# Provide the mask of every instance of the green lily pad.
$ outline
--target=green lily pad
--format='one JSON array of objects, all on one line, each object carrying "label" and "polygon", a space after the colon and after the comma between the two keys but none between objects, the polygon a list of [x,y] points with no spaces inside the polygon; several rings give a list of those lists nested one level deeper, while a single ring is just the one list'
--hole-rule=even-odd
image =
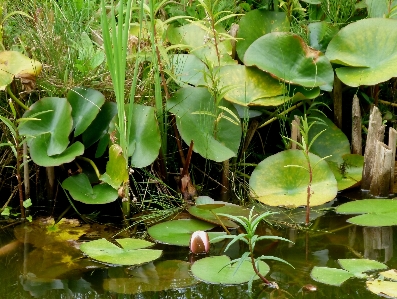
[{"label": "green lily pad", "polygon": [[362,173],[363,169],[364,157],[360,155],[353,154],[342,155],[343,161],[340,165],[335,162],[331,161],[327,161],[330,168],[334,174],[335,178],[336,178],[338,187],[338,191],[344,190],[348,188],[354,187],[359,185],[362,179]]},{"label": "green lily pad", "polygon": [[123,294],[135,294],[145,292],[159,292],[170,289],[183,288],[190,286],[198,282],[190,273],[190,263],[184,261],[174,260],[167,260],[147,264],[140,267],[133,268],[129,273],[131,277],[125,278],[112,278],[104,280],[103,288],[108,291]]},{"label": "green lily pad", "polygon": [[74,132],[74,137],[76,137],[83,133],[86,130],[96,117],[105,101],[104,95],[98,91],[90,88],[75,87],[69,91],[67,95],[67,99],[70,104],[72,108],[72,113]]},{"label": "green lily pad", "polygon": [[311,23],[308,25],[309,35],[309,42],[311,47],[322,52],[325,52],[329,43],[335,34],[339,31],[338,27],[324,21],[322,22],[317,22]]},{"label": "green lily pad", "polygon": [[312,279],[318,282],[326,284],[335,286],[339,286],[344,282],[350,278],[354,277],[354,274],[342,269],[330,268],[326,267],[322,267],[314,266],[310,274]]},{"label": "green lily pad", "polygon": [[77,175],[69,177],[63,181],[62,186],[64,189],[68,190],[70,194],[75,200],[88,204],[104,204],[109,203],[115,201],[118,197],[118,192],[111,186],[107,184],[99,184],[92,187],[88,178],[84,173],[82,173]]},{"label": "green lily pad", "polygon": [[118,189],[122,183],[127,182],[129,178],[127,167],[127,163],[125,159],[120,146],[114,143],[109,149],[109,160],[106,166],[106,173],[99,178],[106,183],[112,186],[113,188]]},{"label": "green lily pad", "polygon": [[362,1],[365,3],[368,12],[368,16],[371,18],[392,18],[396,19],[397,15],[396,10],[392,11],[392,9],[396,7],[397,3],[397,1],[395,0],[387,1],[367,0]]},{"label": "green lily pad", "polygon": [[193,150],[205,158],[218,162],[224,161],[236,155],[240,145],[242,131],[240,124],[236,123],[239,120],[237,112],[233,105],[222,99],[217,107],[212,97],[207,88],[201,87],[186,87],[178,90],[171,99],[167,100],[167,107],[169,111],[176,115],[177,126],[183,140],[189,145],[192,139],[194,142]]},{"label": "green lily pad", "polygon": [[359,275],[365,272],[377,270],[383,270],[389,268],[384,264],[374,260],[364,259],[338,259],[338,263],[339,263],[341,267],[353,274],[358,275],[358,277],[362,277]]},{"label": "green lily pad", "polygon": [[368,290],[382,297],[393,298],[397,298],[397,282],[390,281],[374,280],[372,281],[367,281],[366,284]]},{"label": "green lily pad", "polygon": [[[309,172],[301,167],[307,168],[307,161],[302,151],[298,150],[287,150],[271,156],[260,162],[253,172],[249,183],[256,199],[270,206],[281,206],[294,207],[306,205],[307,201],[307,186],[309,182]],[[313,171],[313,179],[311,187],[311,193],[310,206],[320,205],[335,198],[337,191],[337,184],[334,176],[328,165],[323,159],[321,162],[319,157],[313,154],[309,153],[310,160],[312,166],[316,165]]]},{"label": "green lily pad", "polygon": [[242,61],[245,53],[248,48],[255,40],[264,35],[271,32],[276,32],[289,31],[289,22],[284,12],[278,12],[258,9],[247,12],[242,18],[239,23],[239,29],[237,35],[238,40],[236,45],[236,49],[238,56]]},{"label": "green lily pad", "polygon": [[105,239],[101,239],[88,242],[81,244],[80,249],[90,257],[101,262],[120,265],[138,265],[150,262],[160,257],[162,253],[162,250],[144,249],[153,245],[153,243],[144,240],[127,238],[125,239],[115,239],[122,247],[119,247]]},{"label": "green lily pad", "polygon": [[[247,282],[254,276],[256,280],[260,278],[256,275],[254,271],[251,263],[247,260],[243,262],[237,271],[238,262],[231,265],[227,264],[230,263],[230,258],[224,255],[222,256],[216,256],[208,257],[201,259],[197,261],[192,265],[191,270],[194,276],[199,279],[208,283],[219,284],[239,284]],[[269,267],[264,261],[258,261],[259,269],[260,273],[264,276],[270,271]]]},{"label": "green lily pad", "polygon": [[[193,219],[182,219],[180,220],[176,220],[163,222],[158,224],[154,225],[148,229],[148,233],[152,238],[158,242],[171,245],[184,246],[189,246],[190,242],[191,234],[196,231],[203,231],[210,230],[216,226],[210,223],[199,220]],[[209,237],[210,241],[217,236],[224,235],[224,232],[208,232]]]},{"label": "green lily pad", "polygon": [[384,18],[370,18],[354,22],[341,29],[334,37],[329,44],[325,54],[332,63],[342,65],[342,67],[337,67],[335,71],[339,79],[347,85],[354,87],[362,85],[375,85],[388,80],[393,77],[397,77],[397,44],[394,42],[397,38],[397,20]]},{"label": "green lily pad", "polygon": [[334,73],[331,64],[322,52],[310,48],[300,36],[284,32],[280,33],[274,32],[262,36],[252,43],[245,53],[244,60],[245,65],[250,66],[256,66],[260,69],[269,73],[274,77],[288,83],[299,85],[310,88],[319,87],[323,90],[331,91],[333,87]]},{"label": "green lily pad", "polygon": [[29,84],[29,81],[35,81],[36,76],[40,74],[42,68],[42,64],[39,62],[29,58],[21,53],[16,51],[2,51],[0,54],[0,90],[5,90],[7,85],[9,85],[15,78],[20,79],[22,84]]},{"label": "green lily pad", "polygon": [[341,205],[336,208],[336,212],[340,214],[364,214],[357,216],[353,217],[347,220],[349,222],[357,225],[374,227],[389,226],[397,225],[397,200],[389,199],[365,199],[346,203]]},{"label": "green lily pad", "polygon": [[172,56],[172,66],[173,73],[176,78],[178,85],[185,87],[189,84],[194,86],[203,85],[205,84],[204,75],[205,72],[209,72],[207,66],[198,58],[192,54],[176,54]]}]

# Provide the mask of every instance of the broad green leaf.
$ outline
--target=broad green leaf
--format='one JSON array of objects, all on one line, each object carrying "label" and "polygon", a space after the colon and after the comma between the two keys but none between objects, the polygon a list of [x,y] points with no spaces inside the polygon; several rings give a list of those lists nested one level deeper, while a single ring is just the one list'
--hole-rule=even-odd
[{"label": "broad green leaf", "polygon": [[13,51],[2,51],[0,54],[0,90],[5,90],[7,85],[9,85],[15,78],[20,79],[22,84],[28,85],[35,81],[35,79],[40,73],[42,68],[42,64],[40,62],[33,60],[19,52]]},{"label": "broad green leaf", "polygon": [[361,200],[350,202],[343,204],[337,207],[336,212],[340,214],[365,214],[363,215],[356,216],[346,220],[349,222],[357,225],[375,227],[388,226],[397,225],[397,200],[389,199],[364,199]]},{"label": "broad green leaf", "polygon": [[288,83],[299,85],[310,88],[319,87],[323,90],[331,91],[333,87],[334,74],[331,64],[322,52],[312,49],[297,35],[285,32],[280,33],[274,32],[262,36],[252,43],[245,53],[244,60],[245,65],[250,66],[255,66],[269,73],[274,77]]},{"label": "broad green leaf", "polygon": [[127,240],[123,239],[115,239],[123,248],[119,247],[105,239],[100,239],[81,244],[80,249],[90,257],[101,262],[120,265],[138,265],[150,262],[160,257],[162,253],[162,250],[146,249],[154,244],[153,243],[139,239],[131,239]]},{"label": "broad green leaf", "polygon": [[329,44],[325,54],[332,63],[342,65],[336,68],[336,73],[339,79],[347,85],[354,87],[362,85],[375,85],[397,76],[397,44],[394,42],[397,38],[397,20],[376,18],[371,18],[354,22],[341,29],[334,37]]},{"label": "broad green leaf", "polygon": [[109,149],[109,160],[106,165],[106,173],[99,178],[106,183],[112,186],[113,188],[118,189],[122,183],[127,182],[129,178],[127,167],[127,162],[125,159],[120,146],[114,143]]},{"label": "broad green leaf", "polygon": [[312,279],[318,282],[320,282],[326,284],[335,286],[339,286],[344,282],[350,278],[354,277],[355,276],[351,273],[347,271],[340,269],[314,266],[310,274]]},{"label": "broad green leaf", "polygon": [[364,259],[338,259],[338,262],[342,268],[360,277],[362,273],[370,271],[379,270],[383,270],[389,268],[384,264],[374,260]]},{"label": "broad green leaf", "polygon": [[225,94],[224,98],[230,102],[245,106],[260,98],[277,96],[285,93],[286,87],[279,80],[275,79],[268,74],[254,67],[247,67],[243,65],[229,65],[220,67],[219,72],[219,76],[220,80],[219,84],[219,88],[224,88],[230,90]]},{"label": "broad green leaf", "polygon": [[326,50],[329,43],[335,34],[339,31],[338,27],[324,21],[320,22],[316,22],[308,24],[309,36],[309,43],[311,47],[324,53]]},{"label": "broad green leaf", "polygon": [[164,261],[158,261],[146,264],[140,267],[135,267],[127,272],[131,276],[127,278],[109,278],[104,280],[103,288],[108,291],[123,294],[135,294],[145,292],[160,292],[164,290],[180,288],[185,288],[198,282],[190,273],[190,263],[184,261],[172,260],[166,260]]},{"label": "broad green leaf", "polygon": [[373,281],[368,281],[367,280],[366,285],[369,291],[378,295],[378,296],[390,298],[397,298],[397,282],[392,281],[372,280]]},{"label": "broad green leaf", "polygon": [[[193,150],[205,158],[219,162],[224,161],[236,155],[241,142],[241,126],[233,123],[229,120],[224,118],[218,118],[222,115],[233,118],[229,113],[215,107],[214,99],[206,88],[202,87],[186,87],[177,91],[171,99],[167,101],[167,108],[171,112],[176,115],[177,122],[177,126],[183,140],[189,145],[192,139],[194,142]],[[227,108],[236,115],[238,115],[234,107],[228,102],[221,100],[219,105]]]},{"label": "broad green leaf", "polygon": [[343,162],[339,164],[335,162],[331,161],[327,161],[327,162],[335,177],[337,181],[338,191],[345,190],[345,189],[357,186],[361,182],[362,178],[363,165],[364,161],[364,157],[360,155],[352,154],[347,154],[342,156]]},{"label": "broad green leaf", "polygon": [[69,91],[67,95],[67,99],[70,104],[72,108],[72,113],[74,132],[74,137],[76,137],[83,133],[95,119],[105,101],[104,95],[98,91],[90,88],[75,87]]},{"label": "broad green leaf", "polygon": [[[230,260],[228,256],[223,255],[219,256],[206,257],[197,261],[192,265],[191,270],[194,276],[199,279],[208,283],[219,284],[239,284],[247,282],[255,275],[255,279],[259,279],[259,276],[256,276],[252,266],[251,262],[247,260],[243,262],[236,271],[239,261],[229,266]],[[258,261],[259,268],[259,272],[265,276],[270,270],[268,265],[262,261]]]},{"label": "broad green leaf", "polygon": [[65,98],[47,97],[41,99],[30,106],[28,110],[23,114],[22,118],[27,118],[31,117],[38,120],[30,120],[22,122],[19,126],[19,132],[21,135],[32,136],[36,137],[49,132],[50,137],[46,144],[47,148],[43,148],[40,150],[45,150],[48,156],[58,155],[65,151],[69,143],[69,135],[72,129],[73,122],[71,114],[72,108]]},{"label": "broad green leaf", "polygon": [[391,12],[392,9],[397,7],[397,0],[381,0],[383,1],[375,0],[364,0],[364,1],[367,7],[368,15],[371,18],[382,18],[386,17],[393,18],[397,18],[397,13],[394,9],[394,12]]},{"label": "broad green leaf", "polygon": [[[302,151],[298,150],[287,150],[271,156],[262,161],[255,169],[252,174],[249,183],[255,198],[263,203],[273,206],[281,206],[292,207],[303,206],[307,204],[307,188],[309,181],[309,174],[307,170],[307,161]],[[327,163],[319,157],[313,154],[309,153],[310,160],[312,167],[316,165],[313,171],[313,179],[311,187],[311,193],[310,206],[320,205],[335,198],[337,191],[337,184],[334,176]]]},{"label": "broad green leaf", "polygon": [[247,49],[255,40],[264,35],[271,32],[276,32],[289,31],[289,23],[285,13],[265,10],[252,10],[245,14],[241,19],[239,23],[239,29],[237,35],[238,40],[236,46],[236,50],[238,55],[241,60],[243,60],[245,52]]},{"label": "broad green leaf", "polygon": [[49,156],[47,153],[48,150],[51,145],[51,137],[49,133],[45,134],[42,134],[29,140],[28,145],[30,149],[30,155],[32,160],[38,165],[46,167],[54,166],[58,166],[67,163],[71,162],[78,156],[82,155],[84,152],[84,148],[83,144],[79,142],[75,142],[65,149],[62,153]]},{"label": "broad green leaf", "polygon": [[69,177],[63,181],[62,186],[64,189],[68,190],[73,199],[88,204],[104,204],[115,201],[118,197],[118,192],[108,184],[99,184],[92,187],[87,176],[83,173],[77,175]]},{"label": "broad green leaf", "polygon": [[205,85],[204,77],[204,73],[209,71],[207,67],[199,58],[192,54],[176,54],[172,56],[172,63],[171,67],[172,71],[177,80],[177,84],[183,87],[187,86],[189,84],[194,86],[201,85]]},{"label": "broad green leaf", "polygon": [[[210,223],[195,219],[182,219],[178,220],[168,221],[157,224],[153,226],[148,229],[148,234],[155,240],[161,243],[172,245],[183,246],[189,246],[191,234],[196,231],[203,231],[210,230],[216,226],[216,225]],[[226,234],[225,233],[209,232],[210,241],[217,236]]]}]

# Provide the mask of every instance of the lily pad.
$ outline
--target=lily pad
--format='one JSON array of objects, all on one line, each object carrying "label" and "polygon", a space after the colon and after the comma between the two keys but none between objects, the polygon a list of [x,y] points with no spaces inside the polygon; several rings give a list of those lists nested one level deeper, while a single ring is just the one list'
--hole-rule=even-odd
[{"label": "lily pad", "polygon": [[69,177],[63,181],[62,186],[64,189],[68,190],[70,194],[75,200],[88,204],[104,204],[109,203],[115,201],[118,197],[118,192],[111,186],[105,183],[96,185],[92,187],[88,178],[84,173],[82,173],[77,175]]},{"label": "lily pad", "polygon": [[167,260],[151,263],[149,263],[142,266],[133,268],[129,273],[131,277],[127,278],[112,278],[104,280],[103,288],[108,291],[123,294],[135,294],[145,292],[159,292],[164,290],[188,287],[198,282],[190,273],[190,263],[184,261],[174,260]]},{"label": "lily pad", "polygon": [[311,47],[315,49],[320,51],[325,52],[329,43],[335,34],[339,31],[338,27],[324,21],[320,22],[316,22],[308,24],[309,36],[309,42]]},{"label": "lily pad", "polygon": [[[201,259],[197,261],[192,265],[191,270],[194,276],[199,279],[208,283],[219,284],[239,284],[247,282],[254,276],[256,280],[260,278],[256,275],[250,262],[246,260],[240,265],[238,262],[231,265],[227,265],[230,263],[230,258],[224,255],[222,256],[216,256],[208,257]],[[270,271],[269,267],[264,261],[259,261],[258,265],[260,273],[264,276]],[[236,269],[239,264],[239,268],[237,271]]]},{"label": "lily pad", "polygon": [[397,20],[384,18],[370,18],[354,22],[341,29],[334,37],[329,44],[325,54],[332,63],[342,65],[335,70],[338,77],[344,84],[354,87],[362,85],[375,85],[388,80],[393,77],[397,77],[397,44],[394,42],[397,38]]},{"label": "lily pad", "polygon": [[342,269],[331,268],[325,267],[321,267],[315,266],[312,270],[310,275],[313,280],[326,284],[335,286],[339,286],[344,282],[350,278],[354,277],[354,274]]},{"label": "lily pad", "polygon": [[[182,219],[180,220],[176,220],[163,222],[158,224],[154,225],[148,229],[148,234],[154,239],[158,242],[171,245],[184,246],[189,246],[191,234],[196,231],[204,231],[209,230],[215,227],[216,225],[206,222],[200,220],[192,219]],[[217,236],[224,235],[224,232],[208,232],[209,237],[210,241]]]},{"label": "lily pad", "polygon": [[390,281],[374,280],[372,281],[367,281],[366,284],[368,290],[382,297],[395,298],[397,298],[397,282]]},{"label": "lily pad", "polygon": [[341,205],[336,208],[336,212],[340,214],[364,214],[362,215],[356,216],[349,219],[346,221],[358,225],[376,227],[397,225],[397,200],[389,199],[365,199],[346,203]]},{"label": "lily pad", "polygon": [[397,270],[395,269],[390,269],[390,270],[379,273],[379,275],[380,275],[385,278],[395,281],[397,281]]},{"label": "lily pad", "polygon": [[209,72],[207,66],[198,58],[192,54],[176,54],[172,56],[172,66],[173,73],[176,78],[178,85],[185,87],[189,84],[194,86],[203,85],[205,84],[204,75],[205,72]]},{"label": "lily pad", "polygon": [[364,259],[338,259],[338,262],[342,268],[360,277],[362,273],[370,271],[379,270],[383,270],[389,268],[384,264],[374,260]]},{"label": "lily pad", "polygon": [[[249,184],[252,189],[254,197],[261,202],[271,206],[281,206],[294,207],[306,205],[307,201],[307,188],[309,181],[309,172],[305,169],[308,165],[305,157],[302,151],[298,150],[287,150],[268,157],[259,164],[252,173]],[[312,166],[316,165],[313,170],[313,179],[311,187],[312,196],[311,194],[310,205],[313,206],[320,205],[335,198],[337,191],[337,183],[333,174],[328,165],[323,159],[321,162],[319,157],[309,152],[309,156]]]},{"label": "lily pad", "polygon": [[260,69],[269,73],[274,77],[288,83],[299,85],[310,88],[319,87],[323,90],[331,91],[333,87],[334,73],[331,64],[322,52],[312,49],[297,35],[284,32],[280,33],[274,32],[262,36],[252,43],[245,53],[244,60],[245,65],[250,66],[256,66]]},{"label": "lily pad", "polygon": [[348,154],[342,156],[343,161],[341,164],[331,161],[327,161],[330,168],[334,174],[335,178],[336,178],[338,187],[338,191],[344,190],[348,188],[354,187],[359,185],[362,179],[362,173],[363,169],[364,157],[360,155],[354,154]]},{"label": "lily pad", "polygon": [[162,250],[146,249],[154,244],[145,240],[126,238],[124,239],[115,239],[122,247],[119,247],[105,239],[101,239],[88,242],[81,244],[80,249],[90,257],[101,262],[120,265],[138,265],[150,262],[160,257],[162,253]]}]

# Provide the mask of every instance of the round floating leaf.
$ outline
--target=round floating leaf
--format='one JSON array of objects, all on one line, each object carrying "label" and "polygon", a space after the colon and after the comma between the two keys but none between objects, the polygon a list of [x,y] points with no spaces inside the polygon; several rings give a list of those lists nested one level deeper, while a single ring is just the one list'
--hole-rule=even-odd
[{"label": "round floating leaf", "polygon": [[[254,276],[256,280],[260,278],[255,274],[253,269],[252,264],[247,260],[243,262],[237,270],[235,269],[239,266],[239,261],[229,266],[230,260],[229,256],[222,255],[224,256],[216,256],[208,257],[201,259],[197,261],[192,265],[191,270],[194,276],[199,279],[206,282],[216,284],[239,284],[247,282]],[[264,276],[270,271],[269,267],[264,261],[258,261],[259,269],[260,273]]]},{"label": "round floating leaf", "polygon": [[20,79],[22,84],[28,85],[35,81],[36,75],[37,77],[40,73],[43,65],[39,62],[29,58],[21,53],[16,51],[2,51],[0,54],[0,90],[5,90],[6,86],[10,84],[15,78]]},{"label": "round floating leaf", "polygon": [[101,262],[120,265],[138,265],[150,262],[160,257],[163,251],[159,250],[149,249],[143,249],[153,245],[153,243],[139,239],[119,239],[115,240],[123,247],[121,248],[110,242],[105,239],[100,239],[81,244],[80,249],[90,257]]},{"label": "round floating leaf", "polygon": [[[307,186],[309,182],[309,172],[304,168],[308,167],[306,159],[302,151],[298,150],[287,150],[271,156],[264,160],[256,167],[251,176],[250,181],[250,186],[258,200],[268,205],[276,206],[298,207],[296,206],[306,205],[307,201]],[[313,154],[309,153],[309,155],[312,167],[316,165],[313,171],[313,179],[311,187],[312,196],[311,194],[310,205],[313,206],[320,205],[335,198],[337,191],[337,184],[334,176],[328,165],[323,159],[321,162],[319,157]]]},{"label": "round floating leaf", "polygon": [[340,80],[347,85],[355,87],[362,85],[374,85],[388,80],[393,77],[397,77],[397,43],[394,42],[397,40],[397,20],[384,18],[370,18],[354,22],[341,29],[334,37],[329,44],[326,53],[327,58],[333,63],[343,65],[340,67],[336,68],[336,73]]},{"label": "round floating leaf", "polygon": [[47,150],[50,146],[51,142],[51,138],[50,134],[43,134],[29,140],[28,143],[30,150],[30,155],[33,161],[38,165],[46,167],[54,166],[58,166],[72,161],[78,156],[82,155],[84,152],[84,146],[80,142],[76,142],[71,145],[59,154],[48,156]]},{"label": "round floating leaf", "polygon": [[311,47],[322,52],[325,52],[329,43],[335,34],[339,31],[338,27],[334,26],[331,24],[324,21],[322,22],[317,22],[311,23],[308,25],[309,35],[309,42]]},{"label": "round floating leaf", "polygon": [[397,225],[397,200],[389,199],[363,199],[365,200],[360,200],[343,204],[337,207],[336,212],[340,214],[365,214],[363,215],[356,216],[346,220],[349,222],[357,225],[374,227],[387,226]]},{"label": "round floating leaf", "polygon": [[276,32],[289,31],[289,23],[285,13],[265,10],[256,9],[248,12],[242,17],[239,23],[239,29],[237,35],[238,40],[236,46],[236,50],[239,57],[242,60],[247,49],[256,39],[268,33],[272,32]]},{"label": "round floating leaf", "polygon": [[357,275],[360,278],[362,273],[370,271],[387,269],[388,268],[385,264],[378,262],[374,260],[364,259],[338,259],[338,263],[339,263],[341,267],[350,272]]},{"label": "round floating leaf", "polygon": [[331,161],[327,161],[330,168],[334,174],[335,178],[336,178],[338,187],[338,191],[344,190],[348,188],[358,186],[362,179],[362,173],[363,169],[364,157],[360,155],[353,154],[342,155],[343,161],[341,164]]},{"label": "round floating leaf", "polygon": [[201,85],[205,85],[204,77],[204,73],[208,71],[207,66],[198,58],[192,54],[176,54],[172,56],[172,67],[173,73],[177,80],[177,84],[183,87],[187,86],[189,84],[194,86]]},{"label": "round floating leaf", "polygon": [[75,130],[74,137],[76,137],[83,133],[93,121],[96,117],[105,101],[104,95],[98,91],[90,88],[75,87],[69,91],[67,95],[67,99],[71,106],[72,110],[73,126]]},{"label": "round floating leaf", "polygon": [[333,87],[334,72],[330,63],[323,53],[311,48],[304,42],[302,38],[297,35],[284,32],[282,33],[273,32],[265,35],[253,42],[246,52],[244,58],[245,65],[250,66],[256,66],[260,69],[270,73],[273,76],[288,83],[299,85],[310,88],[319,87],[323,90],[331,91]]},{"label": "round floating leaf", "polygon": [[368,290],[382,297],[395,298],[397,298],[397,282],[387,281],[378,280],[375,280],[371,281],[367,281],[366,284]]},{"label": "round floating leaf", "polygon": [[125,159],[120,146],[114,143],[109,149],[109,160],[106,165],[106,173],[101,176],[100,179],[113,187],[113,188],[118,189],[122,183],[127,182],[129,178],[128,173],[127,167],[127,163]]},{"label": "round floating leaf", "polygon": [[351,273],[347,271],[340,269],[324,267],[320,267],[314,266],[310,274],[312,279],[318,282],[326,284],[335,286],[339,286],[344,282],[350,278],[354,277],[355,276]]},{"label": "round floating leaf", "polygon": [[225,94],[224,98],[230,102],[245,106],[255,100],[260,98],[277,96],[285,93],[285,86],[276,79],[275,79],[268,74],[254,67],[247,67],[243,65],[227,65],[229,66],[224,66],[219,69],[219,75],[220,79],[219,88],[226,88],[230,90]]},{"label": "round floating leaf", "polygon": [[397,270],[395,269],[390,269],[390,270],[379,273],[379,275],[383,276],[385,278],[395,281],[397,281]]},{"label": "round floating leaf", "polygon": [[[157,224],[153,226],[148,229],[148,233],[152,238],[161,243],[180,246],[189,246],[191,234],[196,231],[204,231],[209,230],[215,227],[215,225],[210,223],[199,220],[193,219],[182,219],[178,220],[168,221]],[[222,232],[220,233],[213,232],[209,232],[210,241],[217,236],[226,234]]]},{"label": "round floating leaf", "polygon": [[72,176],[63,181],[62,186],[64,189],[68,190],[70,194],[75,200],[80,201],[87,204],[104,204],[109,203],[115,201],[118,197],[118,192],[108,184],[102,184],[96,185],[92,187],[87,176],[83,173],[73,176]]},{"label": "round floating leaf", "polygon": [[131,277],[127,278],[115,278],[105,279],[103,286],[105,290],[122,294],[135,294],[145,292],[159,292],[164,290],[188,287],[198,282],[190,273],[190,263],[184,261],[172,260],[167,260],[147,264],[140,267],[133,268],[129,273]]},{"label": "round floating leaf", "polygon": [[21,123],[19,127],[19,131],[21,135],[31,136],[35,137],[46,133],[50,133],[50,138],[46,141],[48,147],[40,149],[46,151],[48,156],[60,154],[65,151],[69,143],[69,135],[72,129],[73,121],[71,114],[72,109],[68,101],[64,98],[47,97],[41,99],[30,106],[28,110],[24,114],[22,118],[36,118],[33,120],[28,120]]},{"label": "round floating leaf", "polygon": [[226,101],[221,100],[217,108],[207,88],[201,87],[188,87],[179,89],[167,103],[167,108],[177,117],[177,126],[183,140],[189,145],[192,139],[194,142],[193,150],[201,155],[205,158],[219,162],[224,161],[236,155],[239,147],[242,133],[240,124],[235,123],[239,120],[238,114],[234,106]]},{"label": "round floating leaf", "polygon": [[390,18],[397,18],[397,14],[395,10],[397,4],[397,0],[386,1],[368,0],[364,0],[363,2],[366,7],[368,12],[368,16],[371,18],[385,18],[383,17]]}]

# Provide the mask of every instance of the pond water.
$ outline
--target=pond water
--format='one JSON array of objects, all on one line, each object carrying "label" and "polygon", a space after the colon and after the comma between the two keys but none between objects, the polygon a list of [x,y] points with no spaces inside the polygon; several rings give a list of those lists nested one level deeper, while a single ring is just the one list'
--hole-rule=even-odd
[{"label": "pond water", "polygon": [[[337,215],[332,212],[328,212],[315,220],[310,230],[305,231],[290,227],[262,226],[259,233],[272,233],[294,241],[296,243],[262,241],[257,244],[256,254],[274,256],[284,259],[293,265],[295,269],[279,262],[268,262],[272,271],[266,276],[269,280],[277,282],[279,290],[264,287],[258,279],[254,284],[252,295],[247,290],[247,284],[237,285],[215,285],[197,281],[189,274],[189,263],[193,259],[187,248],[163,245],[155,245],[164,252],[160,259],[141,267],[110,267],[82,258],[75,242],[64,242],[67,246],[57,242],[52,243],[45,239],[46,244],[42,244],[42,236],[21,228],[21,224],[5,227],[4,222],[0,231],[0,298],[6,299],[23,298],[202,298],[328,298],[379,298],[365,288],[365,279],[351,278],[340,287],[329,286],[312,280],[309,274],[314,266],[323,266],[340,268],[336,260],[343,258],[360,258],[365,257],[386,263],[391,268],[397,268],[397,261],[394,243],[397,238],[395,228],[368,228],[351,225],[345,221],[350,217]],[[236,243],[225,253],[232,258],[236,258],[246,251],[245,245]],[[221,242],[211,247],[210,255],[222,255],[225,243]],[[302,287],[312,285],[316,287],[316,291],[307,291]]]}]

